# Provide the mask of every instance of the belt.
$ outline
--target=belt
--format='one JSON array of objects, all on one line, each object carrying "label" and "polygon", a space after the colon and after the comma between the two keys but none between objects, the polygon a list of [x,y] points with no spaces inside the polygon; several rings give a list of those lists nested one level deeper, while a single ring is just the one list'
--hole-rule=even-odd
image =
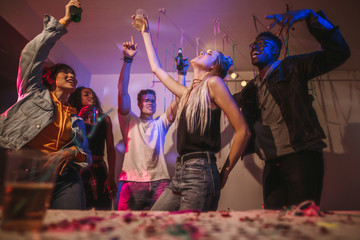
[{"label": "belt", "polygon": [[184,162],[190,159],[202,158],[205,159],[210,160],[214,159],[215,160],[216,158],[214,154],[215,153],[207,152],[196,152],[192,153],[188,153],[177,157],[177,161],[181,161]]}]

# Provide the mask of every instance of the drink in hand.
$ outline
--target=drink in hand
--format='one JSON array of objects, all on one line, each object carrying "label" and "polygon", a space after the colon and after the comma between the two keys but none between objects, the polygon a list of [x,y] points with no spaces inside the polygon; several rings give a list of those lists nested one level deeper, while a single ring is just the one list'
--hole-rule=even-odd
[{"label": "drink in hand", "polygon": [[137,9],[136,12],[135,18],[133,24],[132,22],[133,27],[139,31],[144,31],[146,27],[146,21],[145,16],[146,18],[146,14],[145,10],[141,9]]}]

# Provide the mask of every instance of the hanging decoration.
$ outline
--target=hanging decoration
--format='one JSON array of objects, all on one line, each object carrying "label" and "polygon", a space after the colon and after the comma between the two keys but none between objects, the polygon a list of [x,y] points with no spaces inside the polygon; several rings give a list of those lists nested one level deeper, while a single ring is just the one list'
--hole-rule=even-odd
[{"label": "hanging decoration", "polygon": [[196,39],[196,55],[194,56],[198,56],[199,54],[199,42],[200,38],[198,36]]},{"label": "hanging decoration", "polygon": [[257,34],[258,32],[258,30],[257,23],[255,15],[252,16],[253,19],[256,32]]},{"label": "hanging decoration", "polygon": [[[166,87],[164,86],[163,85],[164,89],[164,112],[166,112]],[[165,49],[165,58],[164,69],[166,73],[167,65],[167,49]]]},{"label": "hanging decoration", "polygon": [[180,39],[180,43],[179,48],[182,48],[183,42],[183,35],[184,33],[182,29],[180,29],[181,34]]},{"label": "hanging decoration", "polygon": [[[172,73],[173,71],[173,76],[175,76],[175,72],[176,66],[174,59],[175,60],[176,49],[176,45],[174,43],[173,45],[173,57],[172,55],[173,62],[172,60],[173,64],[173,69]],[[174,94],[172,94],[172,101],[174,101]]]},{"label": "hanging decoration", "polygon": [[[234,63],[234,71],[235,75],[233,76],[235,76],[234,80],[235,88],[235,92],[237,89],[237,77],[236,70],[236,66]],[[233,54],[233,61],[235,64],[235,48],[236,44],[233,44],[232,48]]]},{"label": "hanging decoration", "polygon": [[214,29],[214,50],[217,51],[217,46],[216,39],[217,33],[220,33],[220,21],[217,17],[215,20]]},{"label": "hanging decoration", "polygon": [[225,41],[228,46],[229,38],[227,34],[224,34],[223,37],[223,51],[222,49],[224,55],[225,53]]},{"label": "hanging decoration", "polygon": [[[289,56],[289,31],[287,31],[285,35],[285,38],[282,34],[283,39],[285,52],[284,53],[284,58],[288,56]],[[286,12],[289,12],[290,10],[289,6],[290,5],[286,4]],[[291,30],[294,30],[293,26],[291,26]]]}]

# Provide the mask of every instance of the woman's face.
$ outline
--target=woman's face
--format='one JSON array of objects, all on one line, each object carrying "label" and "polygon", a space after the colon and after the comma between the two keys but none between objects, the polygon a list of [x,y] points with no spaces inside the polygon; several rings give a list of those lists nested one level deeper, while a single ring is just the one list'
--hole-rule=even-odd
[{"label": "woman's face", "polygon": [[56,78],[55,84],[56,88],[61,89],[66,92],[71,93],[75,91],[77,84],[77,79],[75,78],[75,74],[72,69],[67,68],[63,68],[65,69],[62,69],[57,73]]},{"label": "woman's face", "polygon": [[205,52],[201,51],[199,56],[191,60],[191,63],[199,66],[208,70],[211,70],[211,68],[214,64],[219,54],[217,51],[208,50]]},{"label": "woman's face", "polygon": [[95,97],[90,89],[86,88],[84,88],[83,90],[82,88],[81,94],[81,98],[82,106],[95,105]]}]

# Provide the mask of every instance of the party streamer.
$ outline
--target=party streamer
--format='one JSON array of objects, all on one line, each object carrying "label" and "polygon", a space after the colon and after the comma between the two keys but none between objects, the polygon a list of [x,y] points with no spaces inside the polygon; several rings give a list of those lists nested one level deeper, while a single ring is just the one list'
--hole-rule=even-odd
[{"label": "party streamer", "polygon": [[228,45],[229,39],[227,34],[226,33],[223,37],[223,54],[225,54],[225,40],[227,45]]},{"label": "party streamer", "polygon": [[[164,112],[166,112],[166,88],[164,85]],[[167,49],[165,49],[165,60],[164,69],[166,73],[167,65]]]},{"label": "party streamer", "polygon": [[216,51],[217,47],[216,44],[217,46],[216,39],[217,33],[220,33],[220,21],[219,19],[215,19],[214,30],[214,50]]},{"label": "party streamer", "polygon": [[199,42],[200,38],[198,36],[196,39],[196,56],[200,55],[199,54]]},{"label": "party streamer", "polygon": [[251,16],[253,17],[254,24],[256,32],[258,33],[258,31],[256,19],[255,15]]},{"label": "party streamer", "polygon": [[184,33],[182,29],[180,29],[181,34],[180,41],[180,48],[182,48],[183,42],[183,35]]},{"label": "party streamer", "polygon": [[[233,61],[235,64],[235,48],[236,44],[233,44],[232,48],[233,52]],[[235,92],[237,89],[237,80],[236,82],[237,78],[236,76],[234,80],[235,86]],[[234,73],[236,73],[236,66],[234,63]]]}]

